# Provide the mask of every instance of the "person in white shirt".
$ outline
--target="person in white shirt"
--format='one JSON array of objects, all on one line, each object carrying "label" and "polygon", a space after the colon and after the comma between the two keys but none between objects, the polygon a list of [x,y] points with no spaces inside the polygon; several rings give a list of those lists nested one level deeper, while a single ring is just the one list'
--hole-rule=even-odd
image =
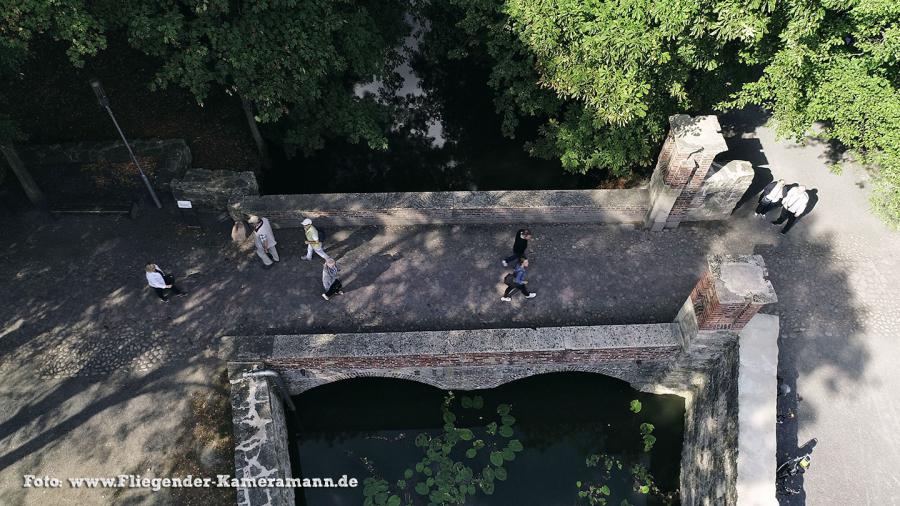
[{"label": "person in white shirt", "polygon": [[795,223],[805,212],[809,201],[809,196],[805,187],[801,185],[796,185],[790,189],[782,200],[782,204],[783,208],[780,217],[772,223],[778,225],[788,221],[781,231],[784,235],[791,229]]},{"label": "person in white shirt", "polygon": [[251,215],[248,220],[251,227],[256,248],[256,254],[261,258],[264,268],[270,268],[274,262],[280,261],[276,246],[277,242],[275,239],[269,220],[255,215]]},{"label": "person in white shirt", "polygon": [[153,263],[147,263],[145,267],[145,273],[149,286],[153,288],[160,299],[164,302],[169,302],[169,290],[179,297],[187,294],[175,284],[174,277],[165,273],[159,266]]},{"label": "person in white shirt", "polygon": [[759,199],[758,205],[755,212],[757,216],[764,217],[770,211],[779,205],[786,191],[785,187],[785,183],[783,179],[779,179],[771,182],[763,189]]}]

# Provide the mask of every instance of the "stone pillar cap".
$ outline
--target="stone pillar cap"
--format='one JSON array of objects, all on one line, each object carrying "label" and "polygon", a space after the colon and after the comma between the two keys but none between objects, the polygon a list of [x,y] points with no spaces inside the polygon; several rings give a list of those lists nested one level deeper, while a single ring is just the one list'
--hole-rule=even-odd
[{"label": "stone pillar cap", "polygon": [[684,114],[678,114],[669,117],[671,130],[678,152],[692,152],[703,149],[717,154],[728,150],[717,116],[713,115],[698,116],[694,117]]},{"label": "stone pillar cap", "polygon": [[761,255],[718,255],[708,258],[709,271],[713,277],[717,299],[723,304],[750,303],[761,305],[777,302],[777,298],[771,282],[767,279],[768,273]]}]

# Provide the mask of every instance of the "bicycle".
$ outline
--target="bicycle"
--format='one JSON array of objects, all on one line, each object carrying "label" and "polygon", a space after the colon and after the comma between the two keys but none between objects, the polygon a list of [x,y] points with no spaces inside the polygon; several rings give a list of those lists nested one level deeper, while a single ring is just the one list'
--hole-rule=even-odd
[{"label": "bicycle", "polygon": [[777,490],[780,495],[796,495],[802,492],[802,488],[799,489],[791,488],[788,482],[790,477],[803,474],[811,466],[811,456],[813,449],[817,443],[817,439],[813,438],[800,447],[809,449],[803,454],[783,462],[776,470],[776,478]]}]

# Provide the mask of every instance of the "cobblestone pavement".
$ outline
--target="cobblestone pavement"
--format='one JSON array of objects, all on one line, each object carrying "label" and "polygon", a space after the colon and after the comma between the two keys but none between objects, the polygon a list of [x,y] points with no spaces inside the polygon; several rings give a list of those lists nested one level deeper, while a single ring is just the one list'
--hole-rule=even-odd
[{"label": "cobblestone pavement", "polygon": [[[0,257],[3,308],[0,312],[0,444],[0,501],[37,502],[43,496],[20,491],[21,475],[52,461],[71,476],[83,458],[113,474],[153,460],[170,442],[119,434],[116,440],[130,442],[134,455],[98,458],[90,452],[73,458],[85,431],[101,445],[111,429],[103,428],[112,413],[132,421],[115,429],[121,433],[168,416],[167,402],[136,414],[122,408],[159,381],[160,368],[183,364],[172,375],[203,376],[212,369],[197,369],[196,358],[205,350],[215,350],[220,335],[299,332],[471,328],[670,321],[702,272],[708,253],[761,253],[765,258],[780,302],[763,310],[782,316],[780,375],[804,399],[782,398],[781,412],[792,408],[798,416],[779,427],[779,453],[789,454],[808,437],[820,438],[806,484],[808,504],[890,504],[899,485],[888,464],[873,470],[867,463],[876,454],[882,462],[900,462],[895,436],[900,430],[900,418],[894,405],[900,382],[894,372],[899,350],[892,339],[900,328],[898,238],[866,212],[865,175],[852,170],[837,177],[826,172],[822,146],[797,147],[773,140],[770,130],[750,125],[730,140],[738,156],[819,191],[819,204],[786,236],[753,215],[748,203],[726,223],[684,225],[676,231],[652,233],[621,226],[553,225],[535,227],[529,286],[539,294],[534,300],[499,301],[504,272],[499,260],[508,254],[514,229],[500,226],[371,227],[327,230],[326,250],[341,264],[346,294],[326,303],[321,297],[321,262],[301,262],[303,237],[299,230],[276,231],[282,262],[265,271],[251,250],[239,250],[230,243],[228,223],[197,232],[186,228],[168,213],[149,213],[135,221],[113,218],[67,218],[57,221],[31,214],[6,225]],[[173,271],[190,294],[164,304],[147,288],[141,267],[149,260]],[[150,377],[133,392],[96,409],[89,417],[69,417],[73,403],[90,406],[99,386],[124,385]],[[83,496],[55,496],[58,501],[84,501]]]}]

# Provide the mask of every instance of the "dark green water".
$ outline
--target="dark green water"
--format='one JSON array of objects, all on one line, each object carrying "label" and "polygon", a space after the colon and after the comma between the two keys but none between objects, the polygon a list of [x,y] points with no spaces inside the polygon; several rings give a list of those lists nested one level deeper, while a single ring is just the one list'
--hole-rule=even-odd
[{"label": "dark green water", "polygon": [[[524,448],[513,461],[503,463],[509,478],[497,482],[493,495],[477,494],[468,498],[466,505],[532,505],[557,506],[578,504],[576,481],[597,482],[598,470],[586,468],[585,457],[602,452],[646,465],[663,491],[677,490],[682,441],[684,404],[680,397],[639,393],[623,382],[605,376],[583,373],[560,373],[527,378],[489,390],[455,393],[452,411],[457,414],[456,427],[473,429],[475,439],[485,438],[484,425],[497,418],[496,405],[508,403],[516,420],[512,438],[520,440]],[[413,441],[420,432],[435,436],[443,434],[441,408],[446,392],[423,384],[393,379],[367,378],[342,381],[311,390],[294,398],[299,413],[292,436],[294,474],[298,477],[340,477],[343,473],[362,481],[374,473],[393,484],[424,455]],[[362,486],[355,489],[298,489],[298,504],[312,506],[351,505],[363,504]],[[662,504],[658,499],[631,491],[632,480],[624,473],[618,473],[608,482],[612,490],[608,505],[619,505],[625,497],[633,505]],[[639,427],[644,421],[655,425],[656,444],[650,453],[643,452]],[[478,471],[489,464],[486,454],[467,460],[462,443],[450,454]],[[463,395],[480,395],[485,400],[482,410],[460,408],[459,401]],[[628,411],[631,399],[639,399],[644,407],[638,415]],[[411,492],[416,504],[428,504],[426,499]]]}]

